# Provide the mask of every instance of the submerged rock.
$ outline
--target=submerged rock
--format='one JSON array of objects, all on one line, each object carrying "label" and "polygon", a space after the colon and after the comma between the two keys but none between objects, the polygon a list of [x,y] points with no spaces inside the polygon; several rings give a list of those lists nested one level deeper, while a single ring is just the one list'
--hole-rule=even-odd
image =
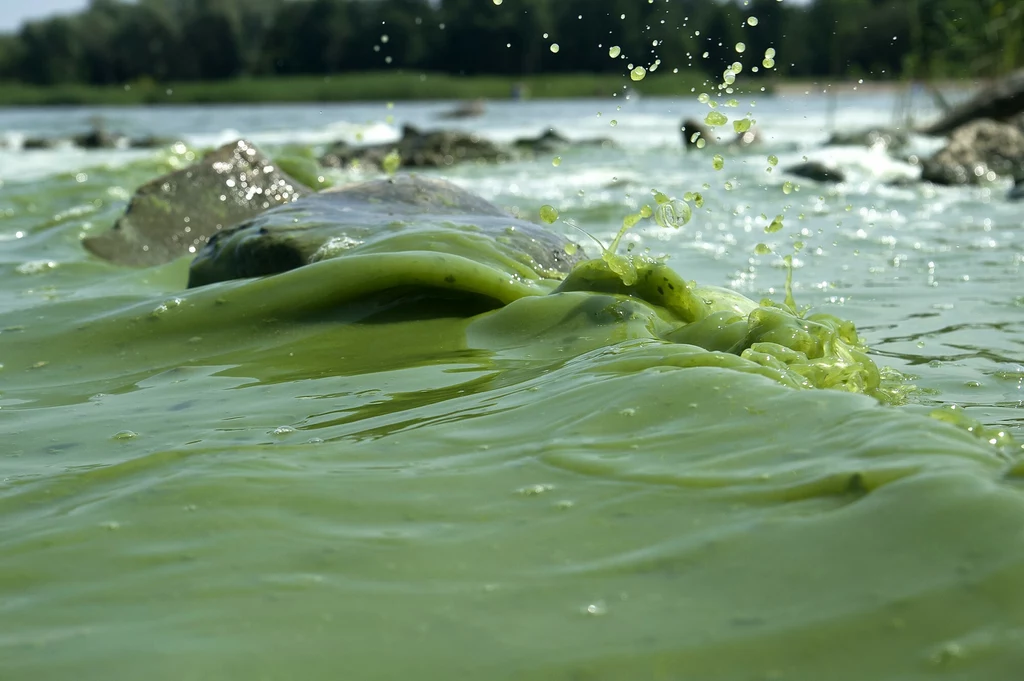
[{"label": "submerged rock", "polygon": [[378,290],[404,285],[428,288],[465,289],[468,281],[464,272],[474,271],[473,277],[487,277],[486,268],[520,279],[559,278],[584,257],[582,249],[541,226],[511,217],[493,204],[449,182],[415,176],[401,176],[390,179],[370,181],[324,191],[269,211],[234,228],[215,235],[192,262],[188,286],[194,287],[231,279],[256,277],[280,273],[324,260],[342,257],[351,259],[350,273],[366,266],[367,287]]},{"label": "submerged rock", "polygon": [[951,136],[948,145],[925,161],[922,167],[922,179],[944,185],[976,184],[993,180],[998,175],[1014,176],[1024,171],[1024,132],[1010,124],[984,119],[974,121],[956,129]]},{"label": "submerged rock", "polygon": [[240,140],[216,149],[189,167],[152,180],[138,189],[121,217],[109,231],[83,239],[83,246],[96,256],[121,265],[146,266],[161,264],[199,250],[217,232],[279,205],[291,202],[310,191],[281,171],[249,142]]},{"label": "submerged rock", "polygon": [[402,137],[396,142],[375,145],[353,146],[343,142],[333,145],[319,161],[326,167],[345,167],[355,163],[377,167],[383,167],[385,157],[392,152],[397,152],[400,167],[414,168],[450,166],[457,163],[468,161],[495,162],[511,158],[511,151],[477,135],[453,131],[439,131],[423,132],[407,124],[402,131]]},{"label": "submerged rock", "polygon": [[990,119],[994,121],[1007,121],[1024,111],[1024,67],[984,88],[967,101],[951,110],[936,122],[922,128],[921,132],[932,135],[946,135],[966,124],[982,119]]},{"label": "submerged rock", "polygon": [[909,141],[909,136],[905,131],[895,128],[872,127],[870,128],[852,131],[834,132],[826,142],[826,146],[862,146],[872,148],[899,149],[906,146]]},{"label": "submerged rock", "polygon": [[789,174],[819,182],[844,182],[846,178],[844,173],[838,169],[818,161],[810,161],[784,168],[783,171]]}]

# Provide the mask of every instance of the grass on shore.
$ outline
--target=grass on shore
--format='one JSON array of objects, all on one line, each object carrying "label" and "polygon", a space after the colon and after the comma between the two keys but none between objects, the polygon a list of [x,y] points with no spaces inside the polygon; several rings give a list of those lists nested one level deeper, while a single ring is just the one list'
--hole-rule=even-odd
[{"label": "grass on shore", "polygon": [[[318,76],[273,77],[163,84],[144,82],[121,86],[94,86],[78,84],[64,84],[44,87],[15,83],[0,83],[0,106],[146,105],[167,104],[328,102],[425,100],[508,99],[515,84],[524,84],[528,98],[561,98],[606,97],[630,87],[642,95],[690,95],[715,86],[699,74],[651,73],[641,82],[632,82],[627,76],[608,74],[553,74],[518,77],[500,76],[461,76],[439,73],[390,71],[386,72],[358,72]],[[737,93],[761,91],[762,83],[753,81],[749,86],[737,88]]]}]

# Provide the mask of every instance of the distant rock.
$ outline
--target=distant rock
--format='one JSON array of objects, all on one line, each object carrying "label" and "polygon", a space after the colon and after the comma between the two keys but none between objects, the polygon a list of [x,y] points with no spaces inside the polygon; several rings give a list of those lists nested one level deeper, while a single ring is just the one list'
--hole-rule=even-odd
[{"label": "distant rock", "polygon": [[991,180],[998,175],[1016,176],[1024,171],[1024,132],[1013,125],[985,119],[970,122],[954,130],[947,145],[933,156],[922,163],[922,179],[941,185],[954,185],[977,184]]},{"label": "distant rock", "polygon": [[1015,184],[1015,185],[1009,192],[1007,198],[1010,200],[1024,200],[1024,179],[1018,179]]},{"label": "distant rock", "polygon": [[148,266],[166,263],[178,257],[199,251],[216,233],[279,205],[291,202],[311,191],[280,170],[248,141],[240,140],[216,149],[188,167],[152,180],[138,189],[123,214],[109,231],[83,239],[83,246],[94,255],[117,264],[132,266]]},{"label": "distant rock", "polygon": [[127,136],[110,132],[101,127],[96,127],[88,132],[76,135],[71,138],[74,145],[84,149],[107,149],[128,148],[130,140]]},{"label": "distant rock", "polygon": [[844,173],[838,169],[818,161],[808,161],[803,163],[783,168],[783,172],[800,177],[823,183],[829,183],[833,182],[837,183],[846,181]]},{"label": "distant rock", "polygon": [[533,153],[555,153],[565,150],[570,144],[570,140],[553,129],[549,128],[536,137],[530,138],[519,138],[513,142],[513,147],[518,150]]},{"label": "distant rock", "polygon": [[537,137],[529,138],[521,138],[514,141],[512,146],[515,150],[531,154],[540,154],[559,153],[570,147],[591,146],[606,148],[614,148],[618,145],[610,138],[591,138],[572,141],[550,127]]},{"label": "distant rock", "polygon": [[100,127],[96,127],[87,132],[74,135],[68,138],[52,137],[29,137],[24,139],[21,145],[22,150],[33,150],[50,149],[65,145],[71,145],[88,150],[111,149],[151,149],[169,146],[179,140],[152,135],[133,138],[123,134],[110,132]]},{"label": "distant rock", "polygon": [[711,144],[718,140],[712,135],[710,128],[694,119],[685,119],[680,126],[680,130],[683,143],[684,149],[699,148],[697,141],[701,139],[705,140],[705,144]]},{"label": "distant rock", "polygon": [[133,149],[151,149],[169,147],[180,140],[169,138],[151,135],[128,139],[128,146]]},{"label": "distant rock", "polygon": [[21,150],[38,150],[53,149],[60,145],[61,141],[60,139],[39,137],[26,137],[21,144]]},{"label": "distant rock", "polygon": [[461,119],[478,117],[486,113],[486,107],[485,100],[481,99],[475,99],[461,103],[455,108],[446,112],[439,114],[437,118],[446,119]]},{"label": "distant rock", "polygon": [[702,138],[706,146],[715,145],[725,145],[733,147],[744,147],[760,142],[760,136],[755,128],[738,134],[727,140],[715,132],[714,129],[694,119],[686,119],[679,125],[684,149],[688,150],[692,148],[697,149],[702,148],[698,143]]},{"label": "distant rock", "polygon": [[859,146],[872,148],[898,149],[906,146],[909,141],[909,135],[904,131],[894,128],[873,127],[864,129],[851,131],[834,132],[826,142],[826,146]]},{"label": "distant rock", "polygon": [[468,161],[495,162],[509,159],[512,155],[511,151],[477,135],[453,131],[442,131],[422,132],[409,125],[403,127],[402,138],[395,142],[375,145],[353,146],[343,142],[333,145],[319,161],[326,167],[346,167],[354,163],[382,167],[386,156],[394,150],[398,153],[400,166],[410,168],[444,167]]},{"label": "distant rock", "polygon": [[968,123],[981,119],[990,119],[994,121],[1006,121],[1024,112],[1024,67],[982,89],[970,99],[949,111],[937,121],[921,128],[921,133],[933,135],[946,135]]}]

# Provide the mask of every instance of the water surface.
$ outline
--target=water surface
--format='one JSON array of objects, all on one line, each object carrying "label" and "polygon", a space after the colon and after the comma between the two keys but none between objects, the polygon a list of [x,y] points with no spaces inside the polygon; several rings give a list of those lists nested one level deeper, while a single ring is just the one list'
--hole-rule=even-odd
[{"label": "water surface", "polygon": [[[300,323],[261,318],[221,324],[215,315],[178,325],[188,261],[146,270],[124,270],[88,257],[78,240],[109,227],[137,185],[188,160],[175,151],[0,151],[0,431],[0,673],[11,679],[435,678],[538,679],[1016,679],[1024,665],[1024,508],[1017,449],[986,443],[993,432],[1024,439],[1024,235],[1020,207],[1004,201],[1005,187],[960,189],[889,185],[916,169],[877,150],[819,147],[828,134],[829,101],[811,95],[742,101],[766,136],[764,147],[726,157],[723,171],[713,171],[709,155],[683,154],[677,131],[680,119],[707,111],[691,99],[500,103],[462,126],[503,142],[551,126],[574,138],[611,136],[621,149],[576,148],[552,158],[434,172],[529,218],[546,203],[560,210],[554,228],[598,252],[575,224],[608,243],[626,214],[651,201],[651,192],[702,192],[706,205],[679,231],[649,226],[626,235],[635,250],[664,255],[685,278],[781,300],[784,256],[801,240],[794,276],[796,301],[855,322],[878,364],[901,370],[919,387],[905,406],[883,406],[863,395],[786,388],[755,372],[721,367],[709,353],[656,341],[638,324],[547,324],[572,309],[573,299],[525,299],[488,315],[356,324],[329,316]],[[8,136],[76,132],[98,113],[119,131],[180,136],[190,150],[246,135],[273,155],[285,145],[390,139],[405,122],[430,127],[451,103],[424,103],[0,112]],[[891,96],[872,94],[841,97],[838,124],[888,123],[896,106]],[[781,168],[805,158],[838,160],[851,179],[831,188],[786,177]],[[980,424],[974,433],[925,415],[952,406]],[[782,232],[763,232],[777,214],[786,216]],[[936,142],[915,138],[911,151],[928,152]],[[367,177],[345,170],[334,182]]]}]

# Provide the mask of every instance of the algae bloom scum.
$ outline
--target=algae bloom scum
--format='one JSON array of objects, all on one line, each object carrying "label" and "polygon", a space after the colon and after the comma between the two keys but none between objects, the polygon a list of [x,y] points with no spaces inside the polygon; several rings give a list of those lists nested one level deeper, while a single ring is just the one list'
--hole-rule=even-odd
[{"label": "algae bloom scum", "polygon": [[[0,422],[6,435],[0,467],[0,678],[65,679],[207,678],[634,679],[1016,679],[1024,663],[1024,490],[1021,485],[1024,304],[1018,288],[1024,256],[1018,212],[981,191],[887,185],[905,166],[871,149],[843,148],[852,179],[836,185],[799,180],[783,170],[821,152],[814,134],[829,114],[825,98],[758,98],[755,145],[745,108],[705,119],[714,99],[639,99],[617,111],[613,132],[589,102],[519,102],[467,124],[467,137],[441,136],[442,155],[426,151],[440,104],[195,110],[196,117],[138,110],[123,114],[185,141],[159,152],[1,152],[0,214]],[[375,146],[378,163],[320,165],[341,132]],[[724,126],[687,149],[678,126],[683,118]],[[892,103],[867,94],[849,105],[849,116],[863,122]],[[497,162],[446,162],[488,152],[492,139]],[[422,131],[396,138],[393,120]]]}]

